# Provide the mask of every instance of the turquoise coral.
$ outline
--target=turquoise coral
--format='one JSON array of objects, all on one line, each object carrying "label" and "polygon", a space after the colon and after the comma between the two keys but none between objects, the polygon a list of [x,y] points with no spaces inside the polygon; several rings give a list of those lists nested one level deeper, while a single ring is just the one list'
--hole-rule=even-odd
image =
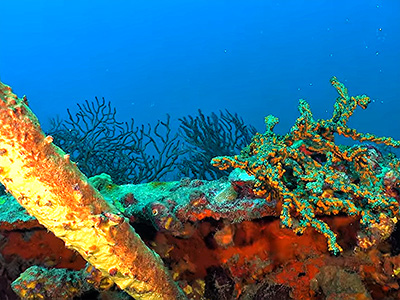
[{"label": "turquoise coral", "polygon": [[[362,229],[368,233],[368,229],[378,225],[384,217],[391,218],[398,216],[399,210],[398,193],[391,187],[398,184],[397,170],[400,162],[393,156],[383,157],[375,147],[364,144],[355,145],[351,147],[335,144],[335,134],[342,135],[360,142],[372,142],[400,148],[400,142],[388,137],[377,137],[369,133],[363,134],[347,126],[347,122],[358,105],[364,109],[370,104],[370,98],[365,95],[349,97],[347,88],[333,76],[330,81],[339,94],[335,104],[332,118],[315,120],[311,112],[309,104],[304,100],[299,101],[300,116],[288,134],[282,136],[273,132],[274,126],[279,122],[278,118],[270,115],[265,118],[266,130],[264,134],[257,133],[250,144],[242,150],[240,155],[216,157],[212,160],[212,164],[220,169],[235,168],[242,169],[256,178],[254,189],[255,194],[268,200],[275,199],[281,203],[281,223],[284,227],[291,228],[301,235],[310,226],[327,237],[329,250],[338,255],[342,250],[337,241],[337,236],[324,221],[320,220],[317,216],[344,214],[359,217]],[[389,187],[387,177],[391,178]]]}]

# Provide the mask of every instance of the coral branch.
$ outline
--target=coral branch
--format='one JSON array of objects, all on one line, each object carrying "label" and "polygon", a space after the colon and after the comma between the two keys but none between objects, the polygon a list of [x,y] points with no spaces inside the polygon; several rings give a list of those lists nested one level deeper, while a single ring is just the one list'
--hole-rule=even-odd
[{"label": "coral branch", "polygon": [[162,179],[166,175],[174,172],[178,158],[186,152],[182,147],[177,135],[172,132],[170,125],[170,116],[167,115],[166,121],[159,121],[153,126],[135,126],[133,118],[130,122],[118,122],[116,116],[116,109],[112,107],[111,102],[106,102],[104,98],[100,101],[97,97],[95,102],[87,101],[83,104],[78,104],[79,111],[74,115],[68,110],[69,120],[61,120],[55,117],[51,121],[51,127],[48,132],[54,139],[54,143],[70,154],[72,160],[76,162],[83,173],[89,177],[104,173],[110,174],[116,184],[148,182]]},{"label": "coral branch", "polygon": [[185,141],[184,147],[188,150],[188,156],[183,158],[182,163],[178,166],[183,176],[200,179],[216,179],[230,174],[224,170],[220,170],[213,168],[210,164],[210,160],[217,155],[232,155],[238,152],[251,141],[251,137],[256,133],[256,129],[252,126],[245,125],[243,119],[236,114],[232,114],[227,110],[224,112],[220,111],[219,117],[215,112],[210,115],[204,115],[200,109],[197,116],[188,116],[180,119],[180,135]]},{"label": "coral branch", "polygon": [[67,246],[78,251],[86,260],[115,282],[121,288],[137,299],[185,299],[184,295],[171,279],[158,255],[148,249],[124,217],[91,186],[86,178],[64,152],[52,143],[52,136],[44,136],[37,119],[26,104],[26,98],[18,99],[8,86],[0,83],[0,179],[6,188],[30,214],[36,217],[38,221],[57,236],[65,241]]},{"label": "coral branch", "polygon": [[[250,144],[242,150],[241,155],[216,157],[212,161],[213,165],[223,170],[230,167],[242,169],[256,178],[255,187],[255,195],[266,198],[273,194],[282,203],[281,222],[285,227],[294,228],[295,232],[301,234],[310,226],[327,238],[328,248],[336,254],[342,251],[336,239],[336,235],[324,221],[318,219],[317,215],[335,215],[342,213],[360,217],[362,227],[371,239],[374,227],[381,227],[382,235],[386,235],[384,227],[392,217],[394,224],[399,212],[399,199],[398,188],[400,180],[398,172],[399,160],[393,157],[382,157],[377,149],[369,145],[357,145],[349,147],[334,144],[334,135],[338,134],[362,142],[368,141],[400,148],[400,142],[386,137],[377,137],[369,133],[364,134],[348,127],[347,122],[357,106],[366,108],[371,99],[365,95],[350,97],[345,86],[334,77],[330,81],[339,94],[335,104],[332,118],[327,120],[314,120],[309,104],[304,100],[299,101],[300,116],[288,134],[281,136],[274,133],[273,129],[279,120],[272,115],[265,118],[267,130],[264,134],[257,133]],[[370,238],[359,240],[360,247],[370,247]]]}]

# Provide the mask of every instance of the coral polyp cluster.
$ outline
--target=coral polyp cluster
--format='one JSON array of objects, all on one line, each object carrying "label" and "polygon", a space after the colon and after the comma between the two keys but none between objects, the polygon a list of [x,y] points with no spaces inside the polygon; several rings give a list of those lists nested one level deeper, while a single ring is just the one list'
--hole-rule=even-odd
[{"label": "coral polyp cluster", "polygon": [[383,157],[375,146],[364,144],[350,146],[343,146],[335,144],[335,134],[344,136],[360,142],[371,142],[400,148],[400,142],[389,138],[360,133],[346,125],[358,105],[365,110],[371,100],[365,95],[350,97],[345,86],[333,77],[331,83],[339,94],[335,104],[332,118],[315,120],[307,102],[301,99],[299,103],[300,116],[287,134],[282,136],[273,132],[274,127],[278,122],[278,118],[270,115],[265,118],[266,130],[264,134],[257,133],[250,144],[242,150],[240,155],[217,157],[212,160],[212,164],[220,169],[235,168],[243,169],[250,175],[255,177],[254,191],[257,196],[277,200],[281,205],[280,223],[285,227],[291,228],[300,235],[310,226],[327,238],[329,250],[336,254],[343,250],[337,242],[337,236],[324,221],[317,216],[344,214],[351,216],[359,216],[363,231],[369,236],[372,227],[376,228],[388,218],[395,223],[399,210],[399,198],[397,188],[400,176],[397,172],[400,162],[392,156]]}]

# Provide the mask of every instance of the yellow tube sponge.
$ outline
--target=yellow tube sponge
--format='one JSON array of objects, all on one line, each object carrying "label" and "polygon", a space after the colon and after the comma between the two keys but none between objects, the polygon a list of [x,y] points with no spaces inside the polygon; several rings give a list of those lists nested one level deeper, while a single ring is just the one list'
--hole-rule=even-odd
[{"label": "yellow tube sponge", "polygon": [[187,299],[170,277],[159,256],[147,247],[129,224],[126,219],[91,186],[87,179],[63,151],[52,143],[52,137],[44,135],[37,119],[28,106],[26,98],[19,99],[12,91],[10,87],[0,82],[0,180],[21,205],[43,225],[58,237],[65,241],[66,246],[76,250],[91,264],[111,279],[120,287],[136,299]]}]

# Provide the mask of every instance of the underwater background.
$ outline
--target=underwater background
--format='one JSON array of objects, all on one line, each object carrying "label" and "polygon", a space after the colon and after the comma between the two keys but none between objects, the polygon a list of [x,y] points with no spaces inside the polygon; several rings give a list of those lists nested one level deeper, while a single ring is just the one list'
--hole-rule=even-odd
[{"label": "underwater background", "polygon": [[337,93],[329,84],[330,76],[337,76],[348,88],[351,95],[366,94],[375,100],[367,110],[355,113],[348,125],[361,131],[400,139],[400,125],[398,118],[400,110],[400,0],[318,1],[301,0],[269,1],[40,1],[1,0],[0,30],[3,42],[0,48],[0,79],[11,86],[18,95],[27,94],[31,108],[46,129],[52,116],[67,117],[66,109],[76,110],[76,103],[94,100],[94,96],[103,97],[116,107],[118,119],[124,121],[134,118],[136,124],[152,123],[170,113],[173,121],[183,116],[196,114],[198,109],[206,113],[227,109],[240,115],[246,123],[255,126],[260,132],[264,131],[264,117],[270,113],[281,119],[276,129],[280,133],[287,132],[298,115],[297,106],[299,97],[309,102],[316,118],[330,117]]}]

